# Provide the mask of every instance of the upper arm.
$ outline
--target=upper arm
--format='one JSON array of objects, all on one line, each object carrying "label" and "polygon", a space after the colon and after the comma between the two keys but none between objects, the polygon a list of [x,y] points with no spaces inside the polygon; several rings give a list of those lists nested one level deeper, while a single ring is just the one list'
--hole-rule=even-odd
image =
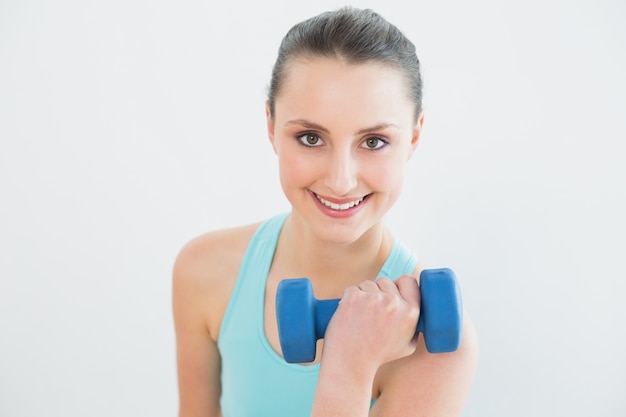
[{"label": "upper arm", "polygon": [[241,262],[249,241],[258,225],[252,225],[234,229],[224,230],[207,234],[193,240],[182,249],[175,262],[173,274],[173,312],[176,337],[178,382],[179,386],[180,417],[194,417],[198,416],[213,417],[221,416],[219,402],[221,391],[221,359],[217,346],[217,342],[222,319],[236,280]]},{"label": "upper arm", "polygon": [[471,319],[465,313],[461,344],[456,352],[432,354],[428,353],[421,335],[415,353],[407,357],[394,361],[382,366],[379,371],[381,375],[380,394],[370,414],[373,417],[381,416],[416,417],[434,416],[451,417],[460,415],[472,384],[476,368],[478,355],[478,344],[476,332]]},{"label": "upper arm", "polygon": [[175,263],[173,275],[173,312],[176,335],[176,345],[179,399],[179,417],[213,416],[220,416],[219,402],[220,390],[220,356],[215,342],[210,335],[208,323],[209,309],[209,284],[205,276],[200,245],[191,241],[180,253]]},{"label": "upper arm", "polygon": [[[456,352],[431,354],[427,351],[424,342],[423,335],[420,334],[416,350],[412,355],[384,365],[380,369],[379,397],[370,413],[372,417],[382,416],[389,417],[399,416],[406,417],[436,416],[447,417],[460,416],[473,381],[478,359],[478,339],[474,325],[468,314],[464,312],[461,344]],[[419,261],[414,271],[414,276],[419,277],[425,266]]]}]

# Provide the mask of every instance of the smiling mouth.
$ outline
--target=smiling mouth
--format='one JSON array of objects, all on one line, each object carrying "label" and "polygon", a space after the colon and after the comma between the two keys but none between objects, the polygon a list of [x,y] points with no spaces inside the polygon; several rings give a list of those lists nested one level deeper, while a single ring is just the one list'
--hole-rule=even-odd
[{"label": "smiling mouth", "polygon": [[341,204],[334,203],[330,201],[324,199],[317,194],[313,193],[319,202],[325,206],[333,210],[344,211],[357,206],[364,201],[367,195],[355,200],[351,201]]}]

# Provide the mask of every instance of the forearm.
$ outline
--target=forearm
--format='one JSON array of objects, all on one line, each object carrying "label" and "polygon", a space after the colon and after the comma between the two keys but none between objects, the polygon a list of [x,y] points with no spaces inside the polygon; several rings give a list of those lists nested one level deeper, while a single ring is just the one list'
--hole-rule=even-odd
[{"label": "forearm", "polygon": [[411,354],[415,351],[415,329],[419,314],[419,290],[415,278],[407,275],[399,278],[394,282],[386,278],[382,278],[376,281],[365,281],[357,287],[347,288],[327,329],[324,342],[318,382],[311,417],[365,417],[369,415],[373,384],[378,368],[383,364]]},{"label": "forearm", "polygon": [[350,368],[343,362],[322,361],[312,410],[311,417],[366,417],[369,413],[371,401],[372,387],[376,369],[367,369],[363,366],[359,369]]}]

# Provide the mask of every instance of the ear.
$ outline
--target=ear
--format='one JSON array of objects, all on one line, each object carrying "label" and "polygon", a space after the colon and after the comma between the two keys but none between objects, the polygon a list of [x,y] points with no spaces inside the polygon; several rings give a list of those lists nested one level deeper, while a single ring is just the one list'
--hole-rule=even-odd
[{"label": "ear", "polygon": [[269,101],[266,101],[265,107],[266,117],[266,121],[268,136],[273,148],[274,152],[277,153],[276,146],[274,138],[274,122],[271,113],[270,108]]},{"label": "ear", "polygon": [[414,152],[418,145],[423,125],[424,121],[424,113],[422,112],[419,117],[417,122],[413,130],[413,135],[410,142],[409,159],[411,158]]}]

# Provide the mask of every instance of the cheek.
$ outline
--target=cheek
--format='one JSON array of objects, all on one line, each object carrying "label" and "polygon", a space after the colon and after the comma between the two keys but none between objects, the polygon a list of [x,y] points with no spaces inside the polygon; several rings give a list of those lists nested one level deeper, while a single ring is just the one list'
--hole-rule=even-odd
[{"label": "cheek", "polygon": [[391,158],[388,160],[382,161],[372,166],[370,165],[368,169],[362,171],[362,177],[372,189],[380,192],[398,194],[404,182],[405,164],[395,158]]},{"label": "cheek", "polygon": [[280,180],[284,188],[297,185],[302,186],[307,184],[315,176],[316,166],[310,158],[305,158],[297,152],[293,152],[292,150],[286,150],[283,152],[278,152]]}]

